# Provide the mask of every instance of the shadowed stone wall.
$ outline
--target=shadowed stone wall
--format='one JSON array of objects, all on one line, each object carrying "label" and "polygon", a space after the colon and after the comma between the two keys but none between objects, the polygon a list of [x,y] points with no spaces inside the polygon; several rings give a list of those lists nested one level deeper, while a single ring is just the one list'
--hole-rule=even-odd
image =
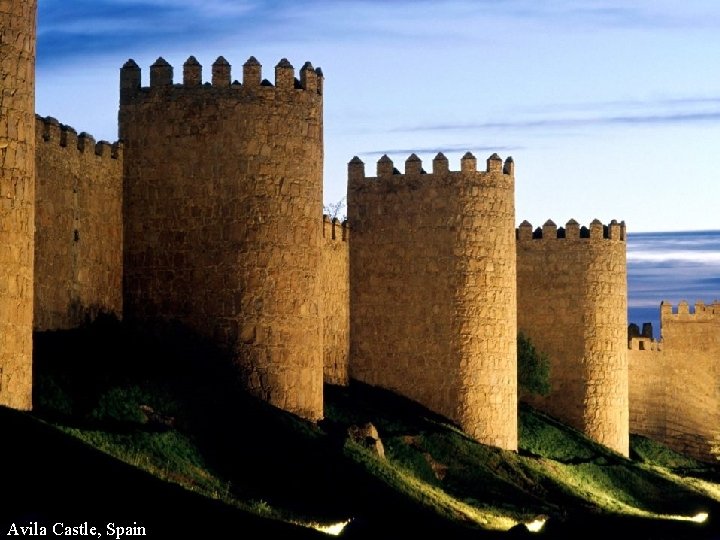
[{"label": "shadowed stone wall", "polygon": [[150,68],[150,87],[141,87],[140,68],[131,60],[121,69],[120,136],[125,145],[124,238],[124,300],[126,318],[141,320],[176,320],[213,341],[232,356],[248,389],[271,404],[313,420],[322,417],[323,351],[319,272],[321,260],[322,224],[321,220],[323,144],[322,73],[306,62],[296,80],[294,68],[284,59],[275,67],[275,85],[262,79],[260,64],[252,56],[242,67],[242,83],[232,82],[230,65],[222,56],[212,65],[212,82],[203,84],[200,64],[191,56],[183,67],[183,84],[173,84],[173,68],[161,58]]},{"label": "shadowed stone wall", "polygon": [[72,328],[94,318],[101,312],[122,316],[122,145],[101,141],[97,143],[86,133],[77,134],[72,128],[60,124],[52,117],[36,120],[36,214],[34,310],[34,328],[41,331]]}]

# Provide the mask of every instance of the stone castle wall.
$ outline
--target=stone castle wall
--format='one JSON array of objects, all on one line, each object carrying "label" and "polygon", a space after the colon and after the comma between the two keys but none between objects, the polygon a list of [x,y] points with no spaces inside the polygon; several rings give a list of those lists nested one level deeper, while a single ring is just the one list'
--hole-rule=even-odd
[{"label": "stone castle wall", "polygon": [[572,221],[559,230],[550,220],[534,233],[530,224],[524,221],[517,231],[518,329],[528,336],[539,350],[548,354],[551,362],[551,394],[546,398],[531,399],[532,403],[584,432],[593,439],[625,455],[629,452],[628,413],[627,304],[625,225],[613,222],[607,227],[595,219],[588,229]]},{"label": "stone castle wall", "polygon": [[351,377],[398,392],[459,423],[468,434],[483,443],[510,449],[517,449],[516,302],[514,213],[514,173],[512,159],[503,163],[496,154],[487,160],[487,172],[476,171],[476,158],[468,153],[461,161],[461,171],[450,171],[447,159],[440,153],[433,161],[431,174],[424,174],[420,160],[413,154],[405,163],[405,174],[398,174],[386,155],[378,162],[377,177],[365,177],[363,163],[356,157],[349,163],[348,212],[353,235],[350,245]]},{"label": "stone castle wall", "polygon": [[173,68],[160,58],[150,69],[150,87],[141,87],[139,67],[130,60],[121,71],[120,136],[124,143],[124,289],[125,317],[138,320],[175,320],[211,339],[232,356],[249,390],[274,405],[310,419],[322,417],[323,351],[319,271],[321,259],[322,225],[321,221],[323,144],[322,72],[305,63],[296,80],[294,69],[285,58],[275,67],[275,85],[262,79],[260,64],[252,56],[242,67],[242,84],[231,81],[231,67],[222,56],[212,65],[212,83],[202,83],[201,65],[191,56],[183,67],[183,84],[173,84]]},{"label": "stone castle wall", "polygon": [[323,215],[323,236],[322,259],[320,271],[320,279],[322,295],[324,382],[330,384],[347,385],[349,381],[349,339],[350,329],[349,296],[350,292],[349,281],[349,225]]},{"label": "stone castle wall", "polygon": [[90,135],[76,133],[71,127],[60,125],[54,118],[36,118],[36,234],[35,245],[34,328],[41,331],[72,328],[94,318],[101,312],[122,316],[122,145],[101,141],[96,143]]},{"label": "stone castle wall", "polygon": [[718,452],[712,448],[720,443],[720,302],[709,306],[698,302],[691,314],[687,302],[681,302],[674,314],[670,304],[663,303],[661,307],[661,326],[662,340],[657,342],[645,337],[631,337],[629,344],[630,431],[661,441],[676,450],[703,460],[716,461]]},{"label": "stone castle wall", "polygon": [[0,405],[29,410],[32,406],[32,353],[35,163],[34,72],[35,60],[36,0],[18,0],[11,2],[0,2],[0,146]]}]

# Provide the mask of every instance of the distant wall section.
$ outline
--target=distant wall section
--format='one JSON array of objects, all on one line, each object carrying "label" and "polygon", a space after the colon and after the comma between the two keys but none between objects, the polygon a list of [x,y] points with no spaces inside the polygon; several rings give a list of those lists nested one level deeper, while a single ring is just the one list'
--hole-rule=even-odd
[{"label": "distant wall section", "polygon": [[349,312],[349,236],[350,232],[348,224],[337,219],[323,216],[323,236],[322,259],[320,277],[323,310],[323,339],[324,383],[347,386],[349,378],[348,370],[350,325]]},{"label": "distant wall section", "polygon": [[412,154],[405,163],[405,174],[398,173],[387,155],[378,160],[376,177],[365,177],[364,164],[356,157],[349,163],[348,210],[352,234],[350,246],[351,377],[402,394],[459,423],[463,430],[480,442],[508,449],[517,449],[516,306],[514,215],[514,166],[510,158],[504,163],[496,154],[487,159],[487,170],[478,172],[476,158],[468,152],[462,159],[460,171],[450,171],[448,161],[441,153],[432,162],[432,172],[426,174],[418,157]]},{"label": "distant wall section", "polygon": [[122,145],[96,141],[86,133],[77,134],[72,128],[59,124],[54,118],[36,118],[36,238],[35,249],[34,330],[49,330],[73,328],[104,312],[122,316]]},{"label": "distant wall section", "polygon": [[592,438],[624,455],[629,453],[628,410],[627,318],[627,299],[625,226],[614,221],[607,226],[595,219],[587,229],[571,219],[564,228],[559,228],[551,221],[534,231],[529,223],[523,221],[517,233],[518,329],[528,336],[539,350],[548,354],[551,362],[551,394],[546,398],[532,399],[534,404],[582,431]]},{"label": "distant wall section", "polygon": [[720,443],[720,302],[708,306],[698,301],[692,314],[688,302],[680,302],[675,313],[668,302],[661,305],[661,330],[662,340],[657,342],[645,337],[631,336],[629,342],[630,396],[630,431],[661,441],[677,451],[708,461],[716,461],[718,453],[717,447]]}]

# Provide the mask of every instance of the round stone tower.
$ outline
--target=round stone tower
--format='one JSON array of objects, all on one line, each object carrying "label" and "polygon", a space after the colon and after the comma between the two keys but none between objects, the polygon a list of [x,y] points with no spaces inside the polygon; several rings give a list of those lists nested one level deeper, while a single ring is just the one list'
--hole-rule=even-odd
[{"label": "round stone tower", "polygon": [[0,405],[26,410],[32,407],[32,343],[34,228],[35,147],[34,82],[36,31],[36,0],[12,0],[0,3],[0,26],[2,33],[0,42],[0,176]]},{"label": "round stone tower", "polygon": [[514,222],[514,165],[511,157],[504,162],[494,153],[487,161],[485,170],[479,171],[476,158],[468,152],[462,159],[460,171],[450,171],[447,158],[439,153],[432,162],[432,172],[425,171],[419,158],[413,154],[405,162],[405,174],[400,174],[386,155],[377,162],[377,177],[366,177],[362,161],[355,157],[348,165],[348,219],[353,232],[350,244],[350,295],[351,317],[350,376],[363,382],[393,390],[457,422],[471,436],[480,442],[511,450],[517,448],[516,273]]},{"label": "round stone tower", "polygon": [[627,287],[625,225],[613,220],[607,227],[595,219],[587,229],[571,219],[564,228],[559,228],[550,220],[534,231],[528,222],[523,222],[517,231],[518,329],[530,337],[537,348],[549,356],[551,367],[551,394],[545,398],[527,398],[534,404],[582,431],[595,440],[627,456],[629,451],[629,424],[627,338]]},{"label": "round stone tower", "polygon": [[322,417],[322,327],[318,279],[320,266],[323,150],[322,72],[306,62],[296,79],[293,66],[284,58],[275,66],[275,85],[262,78],[260,64],[252,56],[243,66],[242,83],[231,80],[231,65],[221,56],[212,66],[212,83],[203,83],[200,63],[191,56],[183,66],[183,84],[173,84],[173,68],[160,57],[150,69],[150,87],[142,87],[140,69],[131,59],[121,69],[120,136],[124,143],[124,288],[125,316],[135,320],[176,320],[231,354],[249,391],[277,406],[312,420]]}]

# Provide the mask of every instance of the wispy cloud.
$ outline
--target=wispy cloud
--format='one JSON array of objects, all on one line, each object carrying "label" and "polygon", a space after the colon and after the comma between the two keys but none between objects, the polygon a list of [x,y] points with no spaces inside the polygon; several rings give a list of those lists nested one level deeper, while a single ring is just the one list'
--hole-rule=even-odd
[{"label": "wispy cloud", "polygon": [[463,131],[496,129],[500,130],[533,129],[559,130],[609,126],[642,126],[675,125],[706,123],[716,123],[720,121],[720,107],[716,110],[679,112],[662,112],[650,114],[628,114],[575,118],[561,117],[536,119],[532,118],[508,119],[500,121],[459,122],[455,123],[432,123],[400,126],[390,130],[394,132],[434,131]]}]

